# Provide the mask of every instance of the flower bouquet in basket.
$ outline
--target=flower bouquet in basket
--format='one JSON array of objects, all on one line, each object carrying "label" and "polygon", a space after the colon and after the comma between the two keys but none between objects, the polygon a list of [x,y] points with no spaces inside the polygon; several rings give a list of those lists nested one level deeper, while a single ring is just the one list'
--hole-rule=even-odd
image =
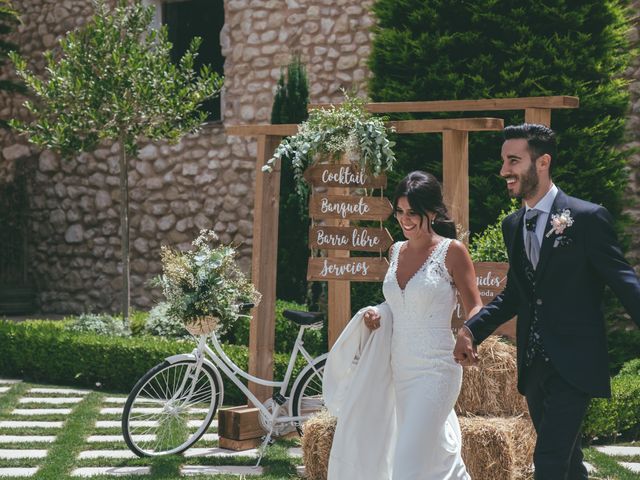
[{"label": "flower bouquet in basket", "polygon": [[235,248],[229,245],[211,245],[218,239],[213,231],[203,230],[193,242],[193,250],[179,251],[166,246],[162,247],[161,257],[163,272],[155,281],[156,285],[160,286],[166,299],[168,315],[183,322],[187,330],[194,335],[208,334],[217,329],[221,323],[228,325],[240,317],[243,304],[250,303],[257,304],[261,297],[252,284],[238,267],[235,258],[237,254]]}]

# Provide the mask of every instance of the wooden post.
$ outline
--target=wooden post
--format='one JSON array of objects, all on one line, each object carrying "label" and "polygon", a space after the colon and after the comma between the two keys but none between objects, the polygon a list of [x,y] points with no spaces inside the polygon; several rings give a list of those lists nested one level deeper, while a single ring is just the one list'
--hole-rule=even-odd
[{"label": "wooden post", "polygon": [[541,124],[550,127],[551,123],[551,109],[547,108],[525,108],[525,122],[530,123]]},{"label": "wooden post", "polygon": [[[334,281],[330,280],[328,283],[328,346],[331,348],[339,336],[351,317],[351,308],[350,285],[350,281]],[[332,195],[343,195],[348,196],[351,189],[343,187],[331,187],[327,189],[327,194]],[[348,258],[351,253],[347,250],[328,250],[327,256],[337,258]],[[325,221],[327,226],[336,226],[345,227],[349,226],[349,220],[337,219],[327,219]],[[349,161],[343,156],[340,162],[342,164],[349,164]]]},{"label": "wooden post", "polygon": [[[256,288],[262,295],[262,299],[258,307],[254,309],[250,327],[249,352],[249,374],[268,380],[273,380],[273,357],[275,333],[275,316],[278,226],[280,182],[280,162],[276,162],[272,173],[263,172],[262,167],[271,156],[281,139],[280,135],[259,135],[258,139],[256,167],[252,264],[252,280]],[[272,388],[249,382],[249,390],[262,401],[272,396]]]},{"label": "wooden post", "polygon": [[445,204],[450,210],[450,214],[456,225],[460,225],[464,231],[469,231],[469,205],[468,201],[469,195],[468,167],[469,163],[468,154],[468,131],[446,130],[442,132],[443,150],[443,190]]}]

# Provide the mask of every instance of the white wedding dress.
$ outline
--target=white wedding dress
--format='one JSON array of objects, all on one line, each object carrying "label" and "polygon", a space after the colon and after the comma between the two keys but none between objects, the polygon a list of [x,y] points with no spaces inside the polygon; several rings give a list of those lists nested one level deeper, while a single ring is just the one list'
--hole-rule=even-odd
[{"label": "white wedding dress", "polygon": [[456,291],[445,265],[445,260],[451,239],[444,239],[437,245],[428,259],[407,283],[403,291],[398,284],[396,273],[401,241],[391,248],[390,266],[383,283],[385,303],[377,307],[382,315],[382,327],[369,334],[362,320],[363,308],[351,321],[330,352],[324,378],[325,400],[329,409],[338,419],[329,464],[328,480],[469,480],[461,455],[461,433],[454,407],[462,382],[462,368],[453,360],[454,338],[451,329],[451,318],[456,300]]}]

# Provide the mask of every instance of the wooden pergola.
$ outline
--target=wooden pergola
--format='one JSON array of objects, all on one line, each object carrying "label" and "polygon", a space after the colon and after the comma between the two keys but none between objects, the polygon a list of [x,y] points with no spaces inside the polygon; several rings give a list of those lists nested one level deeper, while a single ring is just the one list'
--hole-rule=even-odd
[{"label": "wooden pergola", "polygon": [[[259,306],[254,309],[250,330],[249,361],[249,374],[267,379],[273,379],[273,360],[275,333],[275,317],[278,221],[280,186],[280,166],[277,161],[271,174],[263,172],[262,167],[273,155],[275,149],[283,137],[297,134],[298,125],[294,124],[279,125],[239,125],[226,127],[227,135],[249,136],[257,138],[253,232],[252,281],[263,297]],[[469,226],[468,137],[470,132],[497,131],[503,129],[503,120],[499,118],[458,118],[398,121],[388,123],[400,134],[423,133],[441,133],[443,152],[443,187],[445,200],[455,222],[468,230]],[[552,109],[578,108],[578,98],[566,96],[547,97],[388,103],[369,103],[366,107],[368,111],[378,113],[401,113],[493,111],[524,110],[525,122],[550,125]],[[330,282],[329,295],[329,340],[331,346],[351,316],[349,282]],[[271,388],[250,384],[251,391],[262,400],[271,396]],[[311,108],[321,108],[327,105],[312,105]]]}]

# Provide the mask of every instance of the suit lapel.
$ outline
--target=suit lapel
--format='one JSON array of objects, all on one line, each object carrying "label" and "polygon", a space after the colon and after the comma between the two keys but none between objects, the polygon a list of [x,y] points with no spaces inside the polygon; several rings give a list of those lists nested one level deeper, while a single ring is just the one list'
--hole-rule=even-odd
[{"label": "suit lapel", "polygon": [[538,265],[536,269],[535,276],[537,282],[542,276],[553,250],[553,244],[557,235],[552,232],[548,237],[547,234],[551,227],[551,216],[557,212],[562,210],[567,207],[567,196],[559,188],[551,209],[549,213],[549,217],[545,226]]}]

